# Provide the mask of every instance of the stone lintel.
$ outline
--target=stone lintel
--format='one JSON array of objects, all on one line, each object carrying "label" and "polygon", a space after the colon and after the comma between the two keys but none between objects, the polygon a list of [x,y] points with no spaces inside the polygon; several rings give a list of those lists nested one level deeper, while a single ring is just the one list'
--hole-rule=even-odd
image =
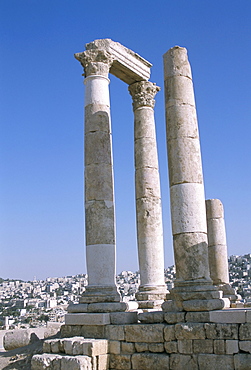
[{"label": "stone lintel", "polygon": [[110,69],[110,73],[117,77],[129,85],[142,80],[147,81],[150,77],[150,69],[152,64],[146,60],[136,53],[117,42],[115,42],[110,39],[99,39],[85,45],[87,50],[96,49],[105,50],[112,54],[114,60]]},{"label": "stone lintel", "polygon": [[97,325],[109,325],[110,323],[110,317],[109,313],[69,313],[65,315],[65,325],[92,325],[90,326]]}]

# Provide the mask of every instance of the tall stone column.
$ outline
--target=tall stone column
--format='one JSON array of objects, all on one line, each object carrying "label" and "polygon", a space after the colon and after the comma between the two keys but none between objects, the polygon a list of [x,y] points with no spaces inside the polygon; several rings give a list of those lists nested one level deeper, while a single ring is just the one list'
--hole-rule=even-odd
[{"label": "tall stone column", "polygon": [[223,297],[228,297],[231,301],[235,301],[239,298],[234,289],[230,286],[229,281],[228,255],[227,250],[226,234],[224,216],[224,211],[222,202],[218,199],[210,199],[206,201],[207,226],[208,238],[208,251],[209,261],[210,275],[214,285],[218,286],[219,289],[223,291]]},{"label": "tall stone column", "polygon": [[164,261],[163,240],[162,217],[159,174],[155,127],[154,113],[155,95],[161,89],[153,83],[148,81],[135,82],[128,87],[133,99],[135,143],[135,175],[136,197],[137,229],[138,253],[141,284],[136,297],[139,302],[139,308],[152,308],[156,307],[162,303],[166,296],[167,291],[164,279]]},{"label": "tall stone column", "polygon": [[108,75],[113,59],[110,53],[104,50],[88,50],[74,55],[79,60],[84,68],[85,100],[85,211],[86,249],[86,254],[88,278],[88,284],[86,291],[80,299],[80,303],[120,302],[120,297],[115,282],[115,225],[113,169],[110,112],[109,83]]},{"label": "tall stone column", "polygon": [[167,301],[162,306],[164,310],[204,311],[224,308],[224,302],[221,298],[221,293],[213,286],[209,271],[206,216],[202,168],[199,137],[193,88],[191,69],[188,61],[186,49],[176,46],[168,51],[164,56],[165,96],[169,176],[173,241],[176,270],[176,279],[174,283],[174,287],[170,292],[171,301]]}]

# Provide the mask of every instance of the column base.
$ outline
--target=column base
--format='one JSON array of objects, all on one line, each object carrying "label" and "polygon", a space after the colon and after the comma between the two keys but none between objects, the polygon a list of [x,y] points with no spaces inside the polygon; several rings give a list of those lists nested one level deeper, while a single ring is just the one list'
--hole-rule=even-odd
[{"label": "column base", "polygon": [[80,301],[80,304],[103,303],[120,302],[121,300],[120,294],[119,294],[116,286],[88,286],[87,285],[86,290],[80,298],[79,303]]},{"label": "column base", "polygon": [[229,283],[224,283],[226,284],[218,284],[216,285],[218,289],[218,290],[222,290],[223,294],[223,298],[227,298],[232,302],[230,303],[235,303],[239,302],[242,298],[241,296],[237,294],[236,290],[232,287],[231,286]]},{"label": "column base", "polygon": [[225,308],[230,307],[230,302],[228,298],[223,298],[223,292],[217,287],[212,285],[210,280],[202,279],[204,280],[190,281],[179,281],[175,282],[175,286],[166,297],[167,300],[162,304],[162,310],[170,312],[176,311],[204,311],[219,310]]},{"label": "column base", "polygon": [[149,286],[145,285],[146,286],[140,286],[138,291],[135,296],[138,302],[139,301],[147,301],[164,300],[168,291],[167,290],[166,285],[153,286]]},{"label": "column base", "polygon": [[95,303],[87,303],[73,304],[68,306],[67,311],[70,313],[101,313],[120,312],[124,312],[129,310],[129,304],[124,302],[99,302]]}]

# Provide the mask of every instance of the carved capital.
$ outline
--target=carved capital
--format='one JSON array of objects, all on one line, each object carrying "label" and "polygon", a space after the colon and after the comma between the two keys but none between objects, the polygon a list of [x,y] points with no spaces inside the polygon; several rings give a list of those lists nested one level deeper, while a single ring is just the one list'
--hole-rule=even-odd
[{"label": "carved capital", "polygon": [[101,75],[107,77],[111,66],[113,61],[113,56],[108,52],[104,50],[94,49],[96,50],[87,50],[83,52],[74,54],[75,58],[80,62],[84,69],[84,76],[87,77],[91,75]]},{"label": "carved capital", "polygon": [[154,108],[155,103],[155,99],[154,98],[157,92],[160,91],[160,87],[156,86],[156,84],[149,81],[141,81],[131,84],[128,88],[128,89],[133,99],[133,109],[135,110],[140,107],[147,106],[153,108]]}]

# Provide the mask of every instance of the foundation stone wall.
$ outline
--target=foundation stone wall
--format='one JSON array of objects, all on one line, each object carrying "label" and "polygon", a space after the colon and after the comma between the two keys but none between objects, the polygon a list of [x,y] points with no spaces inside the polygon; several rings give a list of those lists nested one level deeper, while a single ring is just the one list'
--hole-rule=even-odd
[{"label": "foundation stone wall", "polygon": [[44,355],[34,355],[32,362],[32,370],[49,369],[66,369],[111,370],[162,370],[197,369],[210,370],[214,369],[245,370],[251,370],[251,310],[245,309],[228,309],[223,311],[166,313],[161,311],[138,313],[137,322],[133,324],[83,325],[63,325],[61,331],[62,339],[47,340],[44,344]]}]

